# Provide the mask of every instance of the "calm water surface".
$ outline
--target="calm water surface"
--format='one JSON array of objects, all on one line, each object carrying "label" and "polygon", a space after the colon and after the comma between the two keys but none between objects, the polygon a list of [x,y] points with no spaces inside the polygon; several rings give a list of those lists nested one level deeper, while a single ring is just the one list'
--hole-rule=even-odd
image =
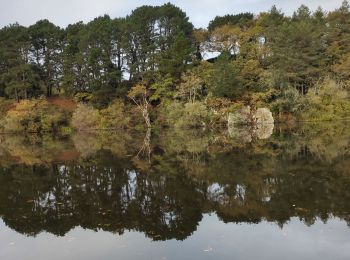
[{"label": "calm water surface", "polygon": [[151,137],[142,133],[115,133],[81,134],[60,137],[46,136],[0,136],[0,259],[198,259],[350,259],[350,124],[342,122],[286,127],[276,126],[272,129],[242,129],[225,132],[211,132],[168,130],[152,133]]}]

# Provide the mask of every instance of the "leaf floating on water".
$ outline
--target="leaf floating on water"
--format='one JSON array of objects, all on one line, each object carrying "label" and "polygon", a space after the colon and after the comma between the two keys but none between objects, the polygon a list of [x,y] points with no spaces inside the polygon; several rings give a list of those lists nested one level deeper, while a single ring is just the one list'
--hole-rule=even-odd
[{"label": "leaf floating on water", "polygon": [[295,208],[295,210],[303,213],[308,212],[308,210],[304,208]]},{"label": "leaf floating on water", "polygon": [[204,250],[202,251],[206,252],[210,252],[213,251],[213,248],[210,247]]},{"label": "leaf floating on water", "polygon": [[33,203],[35,201],[33,200],[28,200],[27,203]]}]

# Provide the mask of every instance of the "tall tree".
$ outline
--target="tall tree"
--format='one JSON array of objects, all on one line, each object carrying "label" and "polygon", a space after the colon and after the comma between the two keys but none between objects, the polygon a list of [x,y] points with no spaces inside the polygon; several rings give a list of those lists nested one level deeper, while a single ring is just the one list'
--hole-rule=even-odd
[{"label": "tall tree", "polygon": [[0,32],[0,88],[1,88],[0,92],[2,95],[6,95],[10,97],[14,97],[18,100],[22,98],[26,98],[40,93],[40,80],[37,71],[34,66],[29,63],[30,55],[30,40],[28,30],[24,27],[17,24],[14,24],[3,28]]},{"label": "tall tree", "polygon": [[234,62],[230,59],[230,52],[223,52],[218,59],[211,72],[209,79],[209,89],[212,94],[217,97],[222,97],[234,99],[238,99],[244,95],[245,90],[243,85],[239,78],[239,72],[240,68],[236,65],[238,64]]},{"label": "tall tree", "polygon": [[331,67],[331,71],[341,80],[350,80],[350,73],[346,72],[350,70],[349,64],[350,42],[350,5],[348,1],[344,1],[341,7],[333,12],[330,12],[327,17],[327,21],[329,24],[329,32],[327,53],[328,55],[328,63]]},{"label": "tall tree", "polygon": [[127,61],[131,80],[136,81],[142,79],[146,81],[150,81],[154,80],[155,72],[159,72],[163,75],[170,74],[175,77],[179,77],[188,63],[191,59],[193,43],[193,26],[188,20],[186,14],[177,7],[171,4],[166,4],[159,7],[144,6],[136,9],[126,18],[127,26]]},{"label": "tall tree", "polygon": [[298,89],[300,92],[305,94],[310,86],[322,75],[322,67],[325,61],[325,54],[326,42],[325,31],[323,25],[314,22],[313,18],[309,9],[305,6],[301,6],[293,16],[292,20],[284,22],[277,33],[275,38],[271,45],[272,53],[272,62],[270,68],[273,84],[276,88],[281,89],[288,86],[292,86]]},{"label": "tall tree", "polygon": [[60,86],[60,79],[62,75],[61,68],[62,70],[62,63],[60,59],[60,54],[62,51],[63,31],[52,23],[47,20],[42,20],[29,27],[29,33],[31,44],[31,53],[30,57],[32,63],[36,65],[40,70],[41,77],[46,87],[46,94],[48,97],[52,95],[54,89],[58,90]]},{"label": "tall tree", "polygon": [[86,64],[84,57],[84,52],[80,49],[80,44],[85,25],[81,22],[74,24],[70,25],[66,28],[65,33],[64,49],[61,55],[63,62],[63,68],[62,87],[65,94],[69,95],[73,95],[79,92],[83,92],[87,90],[87,72],[85,68]]}]

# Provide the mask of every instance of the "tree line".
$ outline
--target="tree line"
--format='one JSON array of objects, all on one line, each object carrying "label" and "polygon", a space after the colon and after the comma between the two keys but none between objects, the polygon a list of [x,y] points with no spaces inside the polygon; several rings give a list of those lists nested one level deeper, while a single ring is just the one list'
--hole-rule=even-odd
[{"label": "tree line", "polygon": [[69,25],[66,29],[60,28],[47,20],[42,20],[27,28],[18,24],[13,24],[0,29],[0,55],[1,59],[0,72],[1,76],[0,95],[18,99],[38,96],[44,94],[49,97],[56,93],[71,95],[81,92],[87,92],[99,95],[106,95],[123,87],[125,83],[134,83],[142,79],[152,80],[159,75],[170,74],[175,77],[180,76],[186,65],[190,62],[193,26],[188,20],[185,13],[178,8],[170,4],[166,4],[160,7],[144,6],[133,11],[131,15],[124,18],[111,19],[108,15],[97,18],[86,24],[81,22]]},{"label": "tree line", "polygon": [[[154,102],[171,97],[177,99],[187,95],[193,100],[205,96],[224,97],[232,100],[243,99],[252,100],[251,93],[274,90],[276,99],[291,88],[304,95],[324,78],[331,77],[345,89],[349,89],[350,79],[350,4],[345,0],[338,9],[327,13],[320,8],[313,12],[303,4],[292,16],[287,16],[274,6],[269,11],[254,15],[250,13],[217,17],[210,22],[207,29],[195,28],[185,13],[179,8],[169,3],[161,6],[141,6],[125,17],[112,19],[107,15],[99,17],[86,24],[80,22],[61,28],[46,20],[42,20],[26,28],[16,23],[0,29],[0,96],[20,100],[44,95],[48,97],[55,95],[70,96],[77,96],[81,99],[91,100],[98,104],[107,104],[113,97],[125,97],[132,86],[142,83],[151,93]],[[217,57],[210,59],[206,58],[207,53],[217,53]]]}]

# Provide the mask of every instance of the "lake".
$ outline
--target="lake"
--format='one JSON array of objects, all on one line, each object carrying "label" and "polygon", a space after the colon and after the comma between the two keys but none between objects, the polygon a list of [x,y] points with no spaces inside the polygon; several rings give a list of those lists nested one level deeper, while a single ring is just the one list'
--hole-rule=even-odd
[{"label": "lake", "polygon": [[292,259],[350,259],[350,122],[337,122],[286,126],[277,125],[267,129],[238,129],[227,131],[211,131],[164,129],[155,131],[151,134],[120,132],[78,133],[66,136],[0,135],[0,258],[8,260],[17,259],[160,259]]}]

